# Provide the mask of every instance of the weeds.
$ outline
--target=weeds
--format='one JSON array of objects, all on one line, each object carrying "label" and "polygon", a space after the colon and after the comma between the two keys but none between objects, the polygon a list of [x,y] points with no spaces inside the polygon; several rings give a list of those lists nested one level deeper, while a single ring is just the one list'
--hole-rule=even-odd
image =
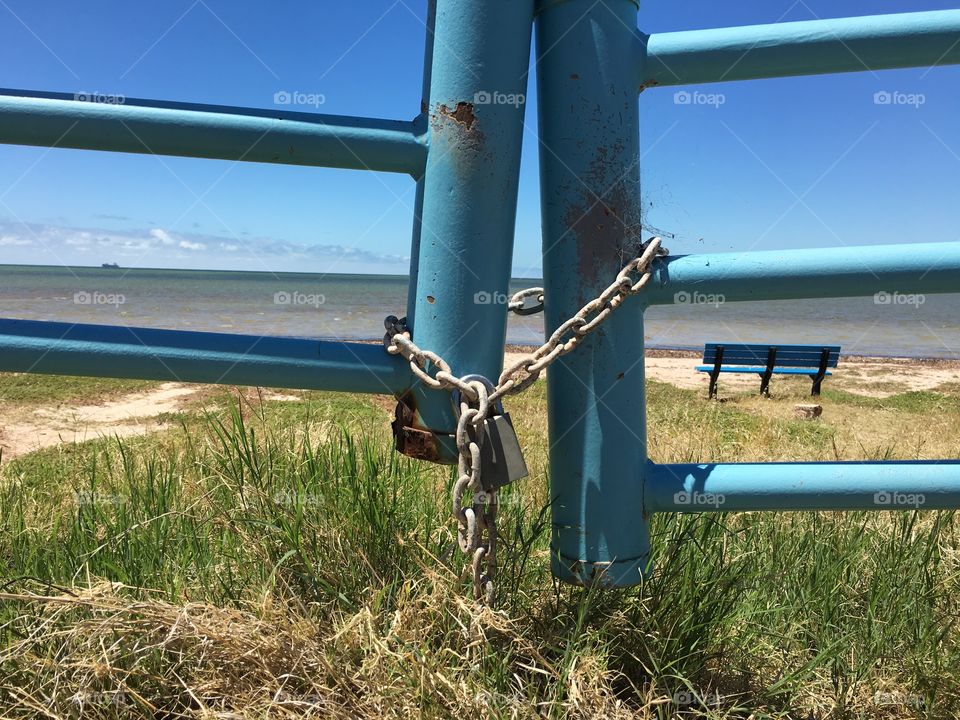
[{"label": "weeds", "polygon": [[[469,579],[448,518],[451,469],[409,461],[392,451],[382,407],[369,399],[313,394],[300,403],[228,402],[180,419],[176,430],[131,440],[104,440],[32,454],[4,467],[0,488],[0,704],[4,717],[346,717],[939,718],[960,714],[960,646],[957,629],[960,532],[953,512],[658,515],[652,519],[653,573],[637,588],[609,591],[561,586],[549,578],[549,516],[541,387],[511,408],[534,473],[504,493],[498,609],[477,608],[469,599]],[[876,403],[838,395],[825,397],[825,421],[802,423],[787,417],[775,403],[743,396],[721,405],[669,386],[650,383],[650,445],[657,461],[898,458],[951,450],[953,439],[890,446],[875,438],[857,446],[841,419],[852,414],[876,423],[894,413],[902,424],[931,411],[957,426],[956,397],[918,392]]]}]

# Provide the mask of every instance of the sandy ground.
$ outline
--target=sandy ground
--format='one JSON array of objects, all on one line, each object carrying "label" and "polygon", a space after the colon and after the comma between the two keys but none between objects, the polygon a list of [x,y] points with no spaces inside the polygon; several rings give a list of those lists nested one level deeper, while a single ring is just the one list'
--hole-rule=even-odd
[{"label": "sandy ground", "polygon": [[[946,361],[920,361],[913,359],[841,358],[838,368],[831,370],[834,374],[824,383],[835,383],[842,389],[859,394],[880,397],[911,391],[933,390],[944,384],[960,382],[960,362]],[[663,351],[653,351],[647,355],[645,366],[647,377],[684,388],[701,389],[706,393],[709,387],[709,374],[695,371],[695,367],[701,364],[701,356],[690,353]],[[748,374],[724,373],[719,380],[720,387],[740,391],[753,387],[759,388],[759,376]],[[518,352],[508,352],[504,364],[510,364],[523,356]],[[778,379],[775,375],[771,383],[772,389]]]},{"label": "sandy ground", "polygon": [[[0,445],[4,461],[41,449],[64,443],[76,443],[100,437],[132,437],[168,427],[161,417],[182,410],[209,388],[177,383],[166,383],[148,392],[135,393],[97,404],[85,405],[66,404],[29,411],[0,402]],[[851,392],[878,397],[909,391],[932,390],[949,383],[960,384],[960,363],[947,361],[918,361],[914,360],[842,358],[839,367],[827,382]],[[700,358],[691,354],[652,351],[646,360],[647,377],[660,381],[708,392],[708,375],[694,370]],[[721,390],[741,391],[758,386],[758,379],[755,375],[724,374],[720,382]],[[264,399],[299,400],[296,395],[265,392]],[[520,352],[507,352],[505,362],[509,364],[522,356]]]},{"label": "sandy ground", "polygon": [[[909,391],[933,390],[941,385],[949,383],[960,383],[960,363],[929,363],[917,364],[917,360],[846,360],[842,358],[837,369],[832,369],[833,375],[824,383],[835,383],[844,390],[870,396],[883,397]],[[694,371],[695,366],[700,365],[701,357],[648,357],[646,361],[647,377],[686,388],[701,388],[706,392],[709,386],[709,374]],[[729,373],[721,375],[719,386],[738,389],[755,386],[759,389],[759,378],[755,375]],[[771,388],[776,383],[777,377],[773,377]]]},{"label": "sandy ground", "polygon": [[[167,427],[161,416],[180,411],[207,389],[201,386],[169,382],[147,392],[135,393],[93,405],[60,404],[56,407],[36,409],[26,414],[21,409],[0,403],[0,447],[6,460],[63,443],[78,443],[101,437],[117,437],[124,438],[141,435]],[[265,392],[264,399],[299,400],[297,396]]]}]

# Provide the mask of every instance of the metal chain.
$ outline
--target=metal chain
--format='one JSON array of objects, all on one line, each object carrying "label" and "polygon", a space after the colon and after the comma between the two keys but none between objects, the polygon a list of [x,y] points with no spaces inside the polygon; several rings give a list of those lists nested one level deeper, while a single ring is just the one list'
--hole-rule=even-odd
[{"label": "metal chain", "polygon": [[[485,437],[481,427],[491,408],[505,396],[519,393],[531,385],[549,365],[575,349],[583,338],[599,327],[626,298],[642,291],[652,277],[652,264],[656,257],[667,254],[658,236],[644,244],[642,254],[622,268],[613,283],[554,331],[548,340],[534,352],[523,357],[504,370],[492,390],[479,380],[468,380],[454,376],[449,365],[437,354],[420,348],[413,342],[405,321],[392,315],[386,318],[384,344],[388,353],[401,355],[408,360],[413,374],[430,388],[460,392],[461,397],[456,438],[458,453],[458,477],[453,490],[453,515],[458,524],[458,543],[464,553],[472,553],[473,582],[475,599],[493,603],[496,559],[498,491],[484,491],[481,481],[480,449]],[[525,298],[534,297],[543,305],[543,288],[531,288],[513,295],[508,308],[516,312],[515,307],[525,309]],[[473,501],[465,508],[464,497],[470,491]],[[436,369],[432,377],[427,368],[428,361]],[[519,314],[532,314],[536,308]]]},{"label": "metal chain", "polygon": [[[473,579],[475,600],[485,599],[488,605],[492,605],[494,598],[493,578],[496,564],[496,520],[499,498],[498,490],[485,491],[481,482],[481,449],[485,436],[481,426],[489,411],[488,388],[483,382],[474,380],[467,383],[476,391],[478,397],[475,408],[461,396],[456,441],[459,453],[458,462],[458,479],[453,488],[453,514],[458,523],[458,542],[462,553],[472,554]],[[469,492],[472,498],[469,508],[464,506],[464,496]]]},{"label": "metal chain", "polygon": [[[522,316],[536,314],[544,311],[545,306],[544,295],[544,289],[540,287],[533,287],[518,292],[513,295],[508,304],[508,310]],[[534,304],[530,305],[529,301],[532,297]]]},{"label": "metal chain", "polygon": [[[640,293],[652,277],[651,265],[657,256],[667,253],[661,249],[661,239],[655,236],[645,244],[641,255],[630,262],[617,274],[615,281],[596,298],[582,307],[578,312],[558,327],[546,342],[535,351],[519,359],[501,373],[495,391],[489,395],[489,402],[495,402],[506,395],[520,393],[538,379],[543,370],[562,356],[571,352],[578,346],[582,339],[602,324],[622,303],[625,298]],[[635,273],[639,278],[635,283],[632,278]]]}]

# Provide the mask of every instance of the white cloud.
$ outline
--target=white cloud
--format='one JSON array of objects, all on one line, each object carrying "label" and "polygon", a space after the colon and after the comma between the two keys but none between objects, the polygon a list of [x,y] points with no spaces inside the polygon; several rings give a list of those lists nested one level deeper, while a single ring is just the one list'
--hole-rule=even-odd
[{"label": "white cloud", "polygon": [[151,229],[149,233],[150,236],[160,241],[163,245],[172,246],[176,244],[176,240],[172,237],[167,232],[162,229]]},{"label": "white cloud", "polygon": [[298,243],[279,238],[248,236],[242,243],[234,236],[194,233],[175,233],[159,228],[122,230],[33,223],[20,224],[0,219],[0,247],[8,248],[0,257],[0,262],[38,264],[82,264],[119,261],[124,266],[235,269],[259,271],[367,272],[404,273],[407,269],[408,257],[378,253],[367,249],[346,246]]}]

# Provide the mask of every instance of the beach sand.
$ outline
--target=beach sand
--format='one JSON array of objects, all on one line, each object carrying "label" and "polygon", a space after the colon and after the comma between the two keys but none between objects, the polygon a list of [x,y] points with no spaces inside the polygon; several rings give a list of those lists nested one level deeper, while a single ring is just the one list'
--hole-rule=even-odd
[{"label": "beach sand", "polygon": [[[116,397],[94,404],[54,403],[47,407],[25,408],[0,396],[0,447],[5,462],[31,452],[65,443],[76,443],[100,437],[132,437],[168,427],[170,414],[197,407],[212,391],[211,387],[170,382],[150,390]],[[885,397],[909,391],[934,391],[945,385],[960,384],[960,361],[845,357],[827,382],[832,387],[871,397]],[[646,372],[649,379],[707,392],[709,382],[708,375],[694,370],[701,357],[695,353],[680,351],[649,350],[646,359]],[[758,387],[758,376],[745,374],[725,374],[720,381],[721,393],[742,393]],[[295,401],[301,398],[297,394],[263,391],[260,396],[269,400]],[[511,346],[505,356],[505,365],[522,357],[524,349]]]},{"label": "beach sand", "polygon": [[[79,443],[102,437],[128,438],[168,428],[170,415],[195,407],[215,390],[214,386],[169,382],[148,391],[132,393],[93,404],[78,404],[58,402],[47,407],[23,407],[0,398],[0,448],[5,461],[39,450],[67,443]],[[265,400],[297,401],[300,396],[264,390],[259,395]]]}]

